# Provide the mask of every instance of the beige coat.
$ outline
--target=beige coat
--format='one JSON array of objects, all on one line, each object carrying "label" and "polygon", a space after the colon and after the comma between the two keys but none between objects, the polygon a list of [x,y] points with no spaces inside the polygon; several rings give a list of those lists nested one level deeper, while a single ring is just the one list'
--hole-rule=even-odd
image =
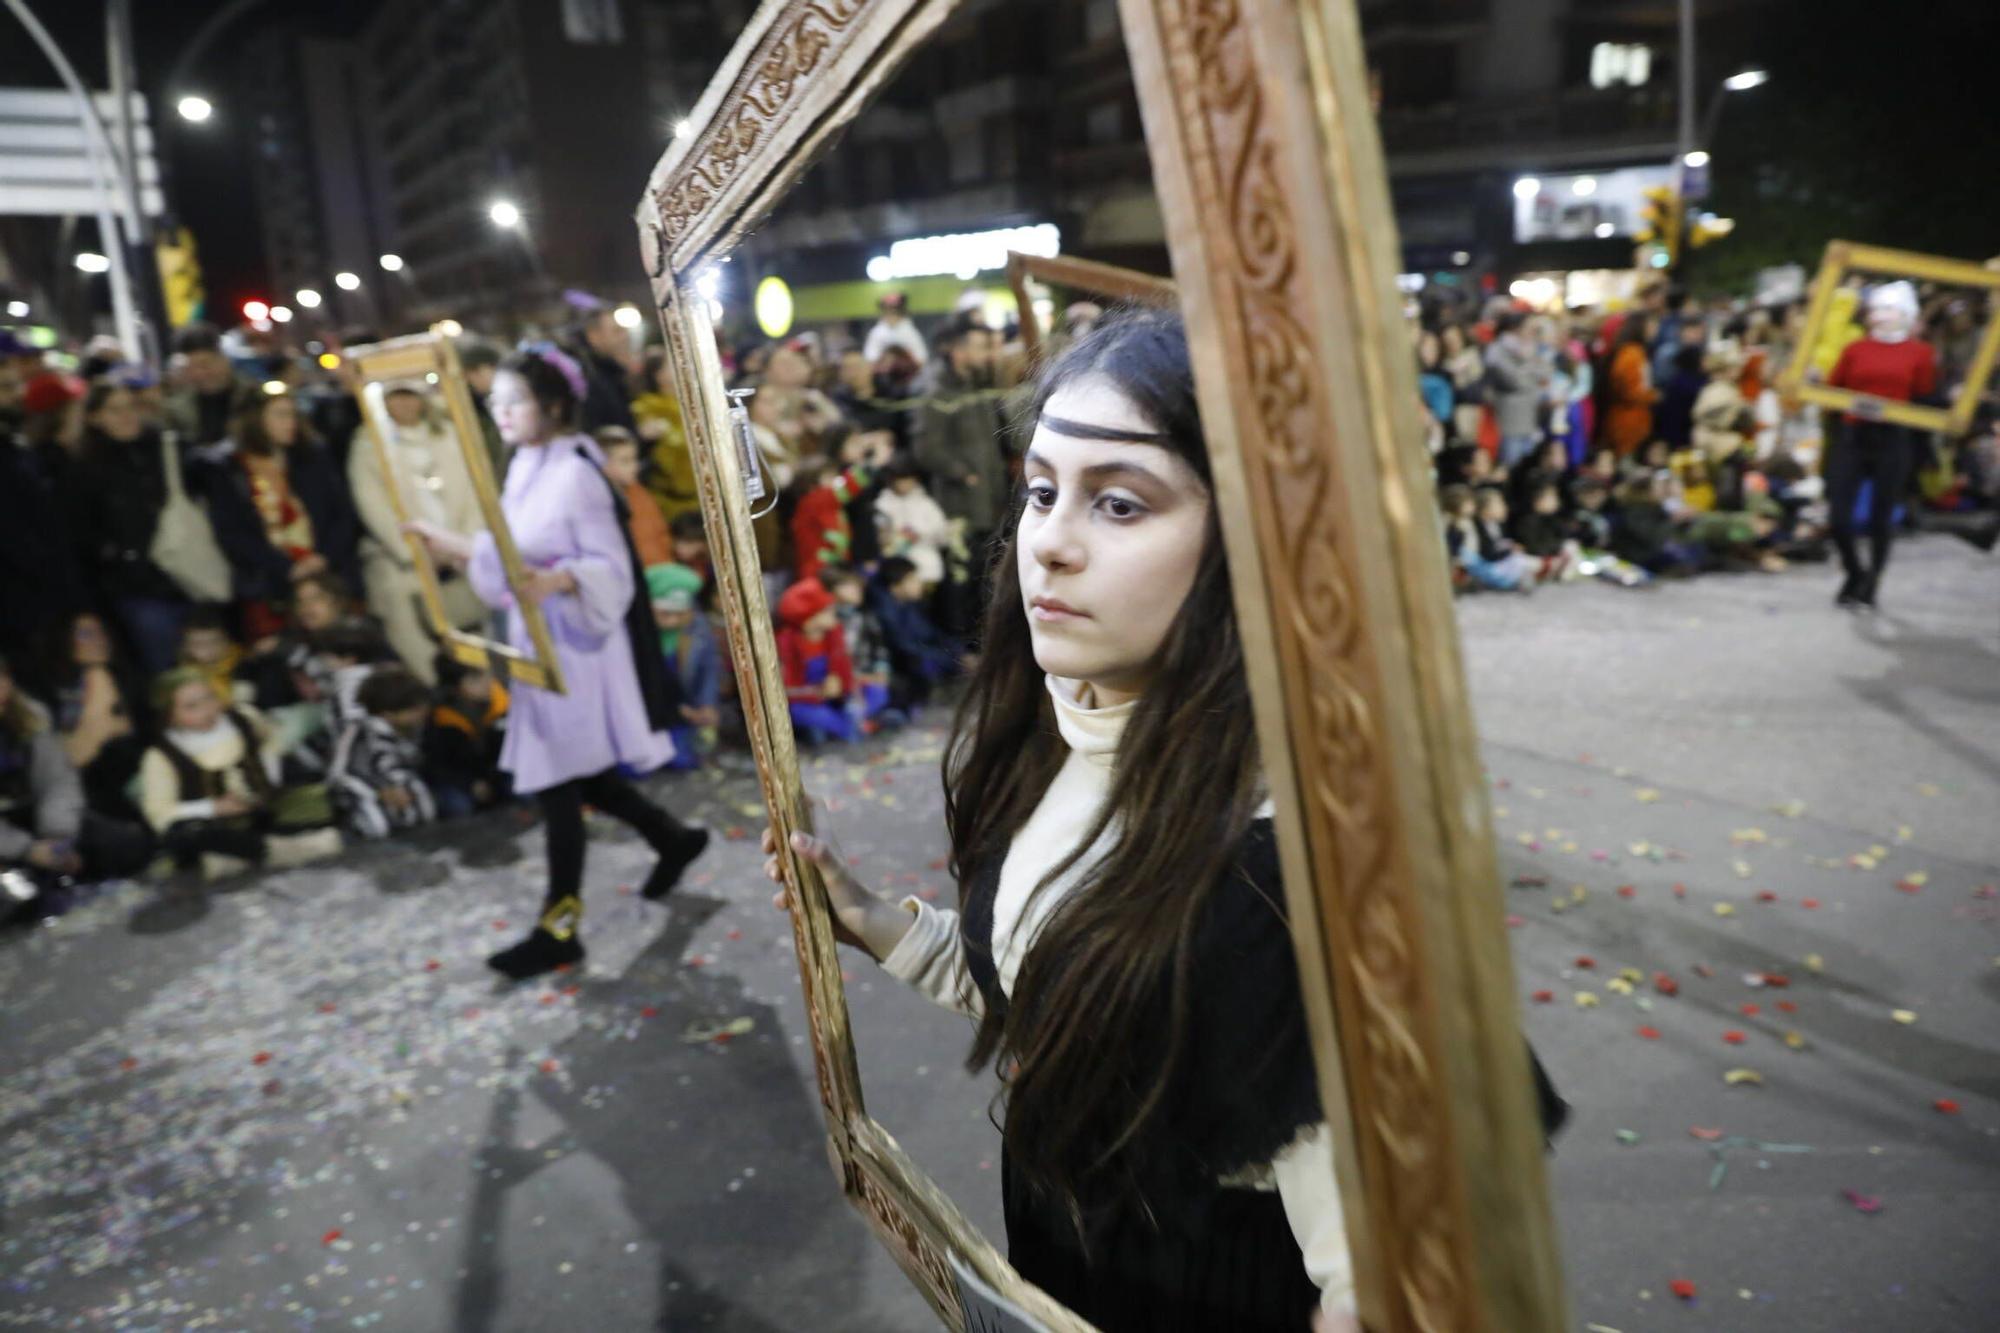
[{"label": "beige coat", "polygon": [[[382,621],[386,636],[402,661],[427,684],[434,680],[433,660],[436,648],[420,602],[421,590],[409,544],[401,533],[389,479],[371,431],[365,424],[355,435],[349,451],[348,478],[362,524],[361,554],[369,610]],[[408,517],[470,536],[485,530],[486,525],[465,460],[452,434],[427,421],[406,429],[385,421],[385,444]],[[485,610],[462,577],[442,584],[447,617],[459,627],[475,628],[486,622]]]}]

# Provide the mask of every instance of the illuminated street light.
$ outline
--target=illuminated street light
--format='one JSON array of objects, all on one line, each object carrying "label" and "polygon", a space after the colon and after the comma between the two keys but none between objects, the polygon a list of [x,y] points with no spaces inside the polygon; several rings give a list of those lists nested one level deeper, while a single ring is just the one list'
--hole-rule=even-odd
[{"label": "illuminated street light", "polygon": [[1761,68],[1750,68],[1729,77],[1723,81],[1723,88],[1733,92],[1747,91],[1758,87],[1769,81],[1769,72]]},{"label": "illuminated street light", "polygon": [[1604,222],[1596,225],[1594,233],[1597,238],[1606,239],[1613,237],[1616,231],[1614,223]]},{"label": "illuminated street light", "polygon": [[1533,199],[1538,195],[1541,185],[1539,179],[1532,177],[1522,177],[1515,182],[1513,192],[1518,199],[1527,200]]},{"label": "illuminated street light", "polygon": [[447,318],[438,322],[432,326],[432,331],[441,336],[455,338],[462,335],[463,327],[457,320]]},{"label": "illuminated street light", "polygon": [[519,207],[509,200],[496,200],[489,206],[488,215],[493,224],[504,229],[512,229],[519,225],[521,218]]},{"label": "illuminated street light", "polygon": [[74,263],[76,268],[86,273],[103,273],[109,271],[111,261],[104,255],[92,252],[80,252],[75,256]]},{"label": "illuminated street light", "polygon": [[299,306],[308,310],[318,308],[322,303],[323,298],[316,289],[299,289],[295,296]]},{"label": "illuminated street light", "polygon": [[12,318],[26,318],[30,312],[30,307],[27,302],[17,300],[7,303],[7,315]]},{"label": "illuminated street light", "polygon": [[1598,185],[1597,178],[1590,176],[1583,176],[1575,179],[1572,184],[1572,193],[1578,197],[1589,197],[1597,191]]},{"label": "illuminated street light", "polygon": [[200,123],[208,121],[212,116],[214,108],[208,100],[198,95],[188,95],[180,98],[177,104],[177,110],[182,119],[192,123]]},{"label": "illuminated street light", "polygon": [[401,256],[392,253],[382,255],[378,261],[380,268],[385,271],[393,273],[401,271],[404,267],[404,262]]},{"label": "illuminated street light", "polygon": [[266,395],[275,397],[284,395],[287,391],[288,387],[284,381],[276,379],[264,381],[262,388]]},{"label": "illuminated street light", "polygon": [[335,285],[344,291],[354,291],[359,289],[361,285],[361,280],[356,274],[346,271],[335,273],[334,279]]},{"label": "illuminated street light", "polygon": [[640,327],[643,321],[641,313],[636,306],[626,304],[616,308],[613,316],[616,323],[622,328],[633,329]]},{"label": "illuminated street light", "polygon": [[289,308],[284,306],[273,306],[269,313],[269,318],[278,323],[287,323],[291,321],[295,313]]},{"label": "illuminated street light", "polygon": [[691,121],[682,118],[675,123],[673,131],[675,139],[687,139],[693,135],[693,127]]},{"label": "illuminated street light", "polygon": [[242,312],[245,318],[253,323],[266,320],[270,317],[271,309],[268,303],[257,300],[245,301],[242,307]]},{"label": "illuminated street light", "polygon": [[1684,165],[1691,168],[1701,168],[1707,166],[1711,160],[1709,153],[1704,150],[1694,150],[1684,155],[1683,160]]}]

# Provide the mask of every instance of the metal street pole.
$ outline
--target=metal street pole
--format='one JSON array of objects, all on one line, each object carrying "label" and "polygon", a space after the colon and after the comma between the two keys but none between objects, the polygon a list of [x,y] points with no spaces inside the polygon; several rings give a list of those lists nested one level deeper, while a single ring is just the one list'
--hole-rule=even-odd
[{"label": "metal street pole", "polygon": [[25,0],[0,0],[27,30],[53,66],[79,105],[87,152],[98,188],[97,222],[107,254],[114,320],[124,355],[135,362],[144,361],[144,347],[126,265],[126,253],[115,214],[120,208],[114,162],[115,154],[104,123],[80,78],[54,39],[26,5]]},{"label": "metal street pole", "polygon": [[[138,304],[144,309],[139,330],[148,335],[167,328],[165,302],[157,281],[157,269],[142,207],[140,161],[137,144],[137,121],[133,104],[137,91],[134,73],[130,0],[107,0],[106,19],[107,62],[122,147],[118,162],[122,169],[126,207],[126,252],[132,266]],[[164,349],[156,344],[149,352],[148,362],[156,365],[164,362]]]},{"label": "metal street pole", "polygon": [[1697,72],[1695,0],[1679,0],[1679,151],[1682,157],[1695,149]]}]

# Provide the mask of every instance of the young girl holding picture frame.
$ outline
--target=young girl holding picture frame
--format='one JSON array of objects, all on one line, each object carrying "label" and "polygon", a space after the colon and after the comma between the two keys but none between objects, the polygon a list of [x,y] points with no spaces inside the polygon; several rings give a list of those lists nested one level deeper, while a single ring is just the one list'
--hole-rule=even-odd
[{"label": "young girl holding picture frame", "polygon": [[[549,880],[542,917],[525,938],[487,960],[494,969],[517,981],[583,962],[580,937],[585,802],[633,827],[661,857],[642,891],[650,900],[663,897],[709,842],[708,831],[683,824],[632,786],[620,770],[646,772],[664,766],[675,752],[667,728],[677,716],[677,701],[654,696],[666,666],[648,673],[639,654],[660,655],[648,601],[636,604],[637,566],[599,446],[576,426],[586,386],[580,369],[553,347],[520,353],[501,364],[487,405],[512,455],[501,500],[507,526],[528,568],[518,597],[542,609],[567,688],[565,693],[528,687],[515,691],[500,761],[517,793],[535,795],[545,819]],[[441,561],[467,570],[472,589],[491,607],[512,610],[517,602],[490,532],[470,538],[419,522],[407,525]],[[516,648],[533,651],[520,615],[512,614],[509,637]],[[643,616],[644,635],[633,633],[634,616]]]}]

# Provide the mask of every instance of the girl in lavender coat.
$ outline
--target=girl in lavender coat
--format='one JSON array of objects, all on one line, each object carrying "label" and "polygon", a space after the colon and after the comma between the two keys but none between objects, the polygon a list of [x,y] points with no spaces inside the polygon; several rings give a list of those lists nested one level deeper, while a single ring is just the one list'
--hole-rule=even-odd
[{"label": "girl in lavender coat", "polygon": [[[515,690],[500,761],[518,793],[536,795],[546,822],[549,881],[543,916],[527,938],[488,959],[490,966],[517,980],[578,963],[586,954],[578,936],[584,851],[583,806],[588,803],[634,827],[661,856],[642,892],[650,899],[662,898],[709,842],[708,832],[684,825],[622,778],[620,766],[642,771],[661,767],[675,752],[666,732],[652,729],[625,622],[635,590],[632,558],[596,444],[576,428],[584,387],[582,373],[553,348],[519,354],[502,364],[487,403],[502,438],[512,451],[502,497],[503,512],[528,572],[519,594],[544,612],[566,689],[561,694],[520,684]],[[533,651],[490,533],[469,538],[424,524],[410,524],[439,560],[464,569],[481,600],[509,613],[509,643],[525,652]]]}]

